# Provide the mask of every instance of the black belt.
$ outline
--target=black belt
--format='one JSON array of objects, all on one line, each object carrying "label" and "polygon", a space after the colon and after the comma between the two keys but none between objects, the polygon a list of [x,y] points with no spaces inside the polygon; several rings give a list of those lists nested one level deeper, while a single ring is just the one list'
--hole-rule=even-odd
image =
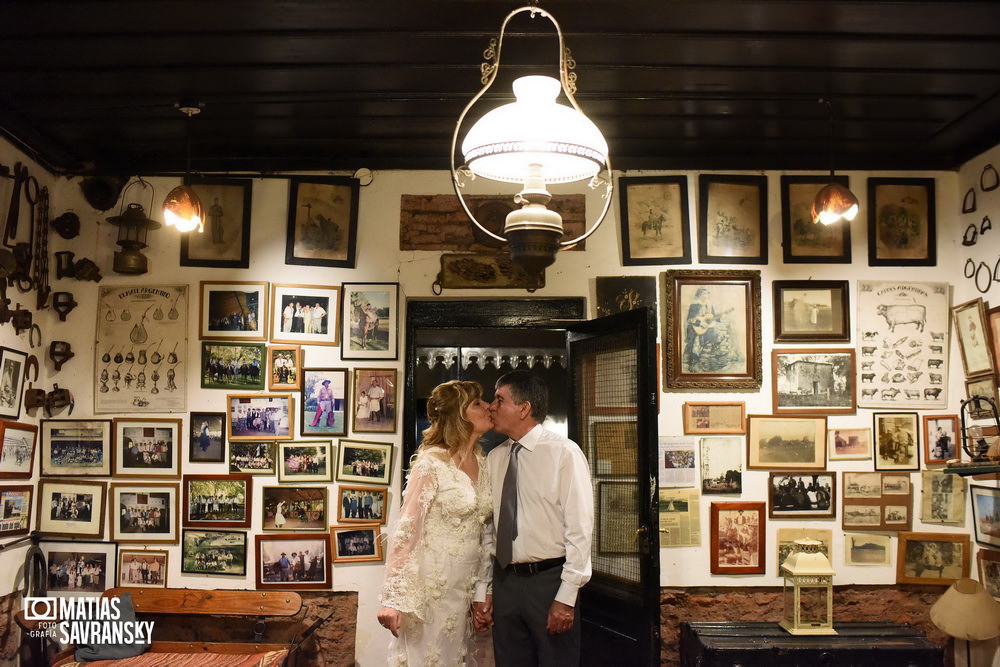
[{"label": "black belt", "polygon": [[563,565],[566,561],[566,557],[558,557],[535,562],[521,563],[512,563],[508,565],[506,569],[517,576],[530,576],[555,567]]}]

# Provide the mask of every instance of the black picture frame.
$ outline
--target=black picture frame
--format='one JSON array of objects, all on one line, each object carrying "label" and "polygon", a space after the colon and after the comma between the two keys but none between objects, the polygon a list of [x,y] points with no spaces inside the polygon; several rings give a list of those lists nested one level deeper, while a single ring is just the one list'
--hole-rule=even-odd
[{"label": "black picture frame", "polygon": [[691,264],[691,241],[687,176],[678,176],[628,177],[619,178],[619,194],[623,265]]},{"label": "black picture frame", "polygon": [[[252,189],[252,181],[248,179],[218,178],[192,178],[190,184],[201,200],[204,210],[204,232],[181,235],[180,256],[179,265],[216,268],[249,268]],[[235,208],[237,212],[230,217],[225,213]]]},{"label": "black picture frame", "polygon": [[767,177],[748,175],[712,175],[701,174],[699,179],[698,254],[700,263],[753,264],[768,264],[767,207]]},{"label": "black picture frame", "polygon": [[936,266],[935,178],[868,178],[868,249],[870,266]]},{"label": "black picture frame", "polygon": [[850,311],[850,293],[848,280],[774,280],[773,287],[774,342],[795,343],[851,342]]},{"label": "black picture frame", "polygon": [[353,268],[356,262],[357,226],[359,189],[359,180],[348,177],[294,177],[289,180],[289,202],[288,209],[285,264]]},{"label": "black picture frame", "polygon": [[852,263],[852,246],[850,222],[846,221],[831,225],[824,225],[811,219],[812,203],[817,193],[832,181],[849,189],[849,179],[846,175],[834,176],[804,176],[782,175],[780,180],[783,260],[785,264],[802,263]]}]

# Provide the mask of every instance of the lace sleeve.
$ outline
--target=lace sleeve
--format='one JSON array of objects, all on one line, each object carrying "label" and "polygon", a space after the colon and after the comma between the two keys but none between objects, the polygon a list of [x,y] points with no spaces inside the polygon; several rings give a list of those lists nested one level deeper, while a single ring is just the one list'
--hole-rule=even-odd
[{"label": "lace sleeve", "polygon": [[424,522],[438,487],[438,481],[432,461],[425,457],[419,457],[411,470],[406,486],[401,514],[394,532],[389,541],[386,559],[386,574],[381,597],[382,604],[405,613],[411,613],[422,619],[424,590],[420,577],[419,565]]},{"label": "lace sleeve", "polygon": [[481,523],[480,542],[481,549],[479,562],[476,573],[477,589],[481,589],[481,585],[485,585],[488,593],[492,593],[492,561],[495,549],[495,537],[493,521],[493,513],[492,492],[489,474],[483,457],[479,457],[479,476],[483,481],[480,499],[480,519]]}]

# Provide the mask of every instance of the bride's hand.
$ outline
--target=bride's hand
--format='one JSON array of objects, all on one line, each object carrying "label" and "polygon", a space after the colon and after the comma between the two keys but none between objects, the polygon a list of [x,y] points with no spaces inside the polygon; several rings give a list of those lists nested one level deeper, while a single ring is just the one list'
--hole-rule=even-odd
[{"label": "bride's hand", "polygon": [[398,631],[401,624],[401,620],[402,616],[400,611],[389,607],[381,606],[376,614],[380,625],[390,630],[394,637],[398,637]]}]

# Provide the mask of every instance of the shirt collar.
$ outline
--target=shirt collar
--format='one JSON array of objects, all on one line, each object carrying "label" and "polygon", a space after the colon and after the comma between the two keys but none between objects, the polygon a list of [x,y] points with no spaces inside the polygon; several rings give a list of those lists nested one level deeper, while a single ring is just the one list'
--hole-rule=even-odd
[{"label": "shirt collar", "polygon": [[[516,441],[521,444],[523,448],[529,451],[533,451],[541,435],[542,429],[541,424],[536,424],[532,429],[527,432],[524,436]],[[508,444],[512,444],[515,440],[508,438]]]}]

